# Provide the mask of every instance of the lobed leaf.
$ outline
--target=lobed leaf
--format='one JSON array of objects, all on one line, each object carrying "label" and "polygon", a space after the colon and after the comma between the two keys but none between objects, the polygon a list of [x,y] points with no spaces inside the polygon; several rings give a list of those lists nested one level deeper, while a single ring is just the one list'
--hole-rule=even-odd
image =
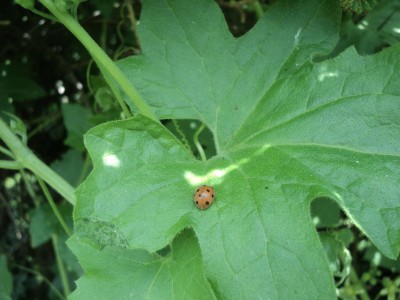
[{"label": "lobed leaf", "polygon": [[[180,242],[186,228],[192,228],[199,243],[192,257],[194,265],[201,264],[200,278],[209,282],[205,287],[208,292],[224,299],[252,298],[291,299],[335,299],[335,289],[329,265],[310,216],[310,202],[319,196],[334,199],[355,223],[386,256],[396,258],[400,249],[400,150],[399,47],[394,47],[371,57],[359,57],[352,48],[333,60],[318,63],[311,60],[318,53],[326,53],[336,43],[339,20],[339,7],[330,1],[281,1],[245,36],[235,40],[229,33],[221,13],[212,0],[144,1],[140,30],[143,55],[121,61],[120,65],[161,118],[194,118],[206,123],[214,136],[217,155],[205,162],[200,162],[163,126],[139,115],[129,120],[105,123],[89,131],[85,141],[95,169],[77,192],[77,203],[74,213],[76,233],[72,246],[87,273],[78,282],[77,297],[103,287],[106,294],[108,276],[119,278],[135,273],[121,284],[119,298],[129,298],[133,290],[149,291],[148,280],[158,277],[159,264],[169,263],[168,256],[161,258],[162,263],[137,266],[135,262],[142,257],[152,262],[159,260],[156,251]],[[165,285],[156,285],[171,298],[196,298],[199,290],[191,288],[192,277],[171,272],[164,276]],[[193,192],[202,183],[214,186],[216,193],[215,203],[205,211],[198,211],[192,201]],[[184,295],[171,292],[171,285],[178,279],[189,286]],[[114,266],[110,263],[111,257],[122,257]],[[168,265],[171,270],[179,270],[178,265]]]}]

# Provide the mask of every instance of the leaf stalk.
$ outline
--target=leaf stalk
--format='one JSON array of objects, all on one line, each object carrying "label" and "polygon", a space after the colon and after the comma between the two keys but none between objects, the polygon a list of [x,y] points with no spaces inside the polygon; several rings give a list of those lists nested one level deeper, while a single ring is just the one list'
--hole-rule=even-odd
[{"label": "leaf stalk", "polygon": [[76,201],[75,194],[75,189],[59,175],[44,163],[36,156],[32,152],[29,148],[27,148],[11,130],[1,117],[0,119],[0,138],[8,147],[14,155],[16,163],[20,164],[23,167],[30,170],[53,188],[68,201],[74,206]]},{"label": "leaf stalk", "polygon": [[140,113],[158,122],[157,116],[152,111],[150,107],[143,99],[124,74],[111,59],[74,18],[68,13],[59,9],[52,0],[40,0],[41,3],[81,42],[91,55],[105,77],[108,76],[107,73],[119,84],[121,89],[126,93],[130,101],[136,106]]}]

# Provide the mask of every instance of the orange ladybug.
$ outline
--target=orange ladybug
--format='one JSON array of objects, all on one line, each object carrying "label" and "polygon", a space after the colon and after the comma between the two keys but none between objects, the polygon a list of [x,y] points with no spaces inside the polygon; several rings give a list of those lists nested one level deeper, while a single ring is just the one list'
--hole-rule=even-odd
[{"label": "orange ladybug", "polygon": [[215,191],[213,187],[205,185],[204,185],[197,188],[194,194],[193,200],[195,204],[198,208],[202,210],[206,209],[211,206],[214,200],[215,196]]}]

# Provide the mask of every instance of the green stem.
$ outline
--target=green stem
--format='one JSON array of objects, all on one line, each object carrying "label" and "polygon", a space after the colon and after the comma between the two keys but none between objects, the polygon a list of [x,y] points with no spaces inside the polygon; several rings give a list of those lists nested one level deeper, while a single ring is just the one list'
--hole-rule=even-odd
[{"label": "green stem", "polygon": [[14,158],[12,152],[5,148],[1,146],[0,147],[0,152],[1,152],[6,155],[10,157],[10,158]]},{"label": "green stem", "polygon": [[140,113],[154,120],[158,121],[158,119],[147,104],[143,99],[124,74],[101,48],[80,25],[72,16],[65,12],[58,9],[52,0],[39,0],[50,12],[54,14],[59,21],[70,30],[89,52],[101,70],[105,69],[115,81],[119,84],[121,88],[127,95],[134,105],[136,106]]},{"label": "green stem", "polygon": [[49,204],[52,209],[54,214],[62,227],[66,233],[69,237],[72,235],[70,230],[66,224],[61,214],[58,209],[57,205],[55,204],[54,200],[51,195],[47,187],[43,181],[38,177],[37,178],[38,182],[41,187],[44,194]]},{"label": "green stem", "polygon": [[205,128],[205,126],[203,122],[202,124],[199,128],[195,133],[193,137],[193,141],[197,149],[202,160],[202,161],[206,161],[207,159],[204,151],[201,144],[198,139],[198,138],[200,134]]},{"label": "green stem", "polygon": [[258,19],[261,19],[263,17],[264,13],[264,12],[261,5],[258,0],[257,0],[253,3],[253,7],[257,16]]},{"label": "green stem", "polygon": [[[124,118],[128,118],[132,117],[132,115],[129,109],[124,101],[122,96],[118,87],[112,79],[112,77],[105,68],[104,69],[100,63],[98,66],[101,71],[106,82],[107,83],[123,111],[125,116]],[[102,24],[103,24],[103,26],[100,45],[102,49],[106,49],[107,33],[108,29],[108,25],[106,19]]]},{"label": "green stem", "polygon": [[182,130],[177,120],[173,119],[172,118],[172,122],[177,132],[181,137],[181,141],[184,146],[189,150],[191,150],[191,148],[189,142],[186,137],[185,133]]},{"label": "green stem", "polygon": [[100,39],[100,46],[102,49],[106,49],[107,45],[107,41],[108,27],[108,19],[104,18],[101,24],[102,24],[102,27]]},{"label": "green stem", "polygon": [[19,269],[31,274],[32,274],[43,280],[50,288],[54,292],[57,297],[63,300],[67,300],[66,299],[51,282],[44,276],[39,272],[29,268],[25,267],[21,265],[15,265],[15,267],[19,268]]},{"label": "green stem", "polygon": [[134,32],[136,40],[138,38],[136,35],[137,20],[136,19],[134,10],[133,5],[133,1],[131,0],[126,0],[125,3],[128,13],[128,17],[130,21],[131,25],[131,31]]},{"label": "green stem", "polygon": [[355,284],[354,286],[356,286],[358,285],[360,290],[362,291],[358,294],[362,300],[371,300],[363,283],[359,278],[354,267],[351,267],[350,271],[350,275],[349,275],[352,282],[356,283]]},{"label": "green stem", "polygon": [[41,11],[34,8],[29,9],[34,13],[37,14],[42,17],[48,19],[52,21],[57,22],[57,19],[56,19],[52,16],[49,14],[42,12]]},{"label": "green stem", "polygon": [[109,86],[111,90],[121,107],[124,113],[126,118],[128,118],[132,116],[132,115],[129,109],[125,103],[121,94],[115,83],[116,82],[113,82],[109,72],[102,67],[102,65],[99,65],[99,67],[102,73],[105,80]]},{"label": "green stem", "polygon": [[34,155],[30,149],[26,147],[10,129],[3,120],[4,119],[0,118],[0,139],[4,141],[4,142],[13,153],[16,161],[21,164],[21,166],[30,170],[35,174],[42,179],[53,188],[68,201],[74,206],[76,201],[75,194],[75,189],[67,182],[60,176],[50,168]]},{"label": "green stem", "polygon": [[71,291],[67,275],[64,265],[59,255],[59,253],[57,245],[57,237],[54,233],[52,236],[52,240],[53,248],[55,253],[57,265],[59,272],[61,280],[63,287],[65,297],[66,299],[71,292]]},{"label": "green stem", "polygon": [[19,162],[6,160],[0,160],[0,169],[7,169],[14,170],[18,170],[22,168],[22,166]]},{"label": "green stem", "polygon": [[39,207],[40,203],[40,202],[32,186],[32,181],[23,169],[21,169],[20,172],[23,182],[25,186],[26,190],[32,199],[36,207]]},{"label": "green stem", "polygon": [[95,94],[95,92],[92,86],[91,81],[90,75],[91,73],[91,69],[93,62],[93,60],[90,60],[87,66],[86,71],[86,82],[90,93],[93,97]]},{"label": "green stem", "polygon": [[56,114],[46,115],[46,118],[43,118],[43,120],[40,120],[40,122],[38,126],[37,126],[29,132],[28,136],[28,140],[46,127],[50,124],[54,122],[59,118],[61,117],[61,114],[59,113],[54,113]]}]

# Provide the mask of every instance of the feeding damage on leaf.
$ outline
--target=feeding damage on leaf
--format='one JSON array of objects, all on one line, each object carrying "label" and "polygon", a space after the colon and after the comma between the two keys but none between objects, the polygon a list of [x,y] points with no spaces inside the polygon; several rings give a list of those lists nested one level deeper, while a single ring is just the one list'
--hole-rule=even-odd
[{"label": "feeding damage on leaf", "polygon": [[104,222],[99,220],[87,218],[83,218],[75,221],[76,231],[80,236],[85,237],[91,239],[95,241],[99,244],[100,250],[107,246],[113,248],[123,250],[128,248],[128,242],[123,235],[116,226],[108,222]]}]

